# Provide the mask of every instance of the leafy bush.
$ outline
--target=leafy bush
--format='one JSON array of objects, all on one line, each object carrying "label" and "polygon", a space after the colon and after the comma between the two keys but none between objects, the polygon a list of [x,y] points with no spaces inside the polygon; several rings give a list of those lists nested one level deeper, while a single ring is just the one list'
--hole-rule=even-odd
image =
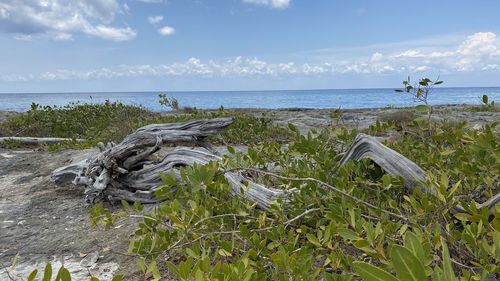
[{"label": "leafy bush", "polygon": [[[47,263],[44,269],[41,281],[70,281],[72,280],[70,272],[63,266],[61,266],[56,275],[54,279],[52,278],[53,276],[53,271],[51,263]],[[36,279],[39,270],[35,269],[30,274],[27,279],[27,281],[30,281],[39,280],[41,279]],[[118,275],[114,277],[113,277],[111,281],[120,281],[124,280],[122,276]],[[99,279],[95,277],[90,277],[89,280],[92,281],[99,281]]]},{"label": "leafy bush", "polygon": [[174,98],[168,98],[165,93],[161,93],[160,95],[159,93],[159,103],[167,108],[174,109],[172,110],[177,110],[180,108],[178,100]]},{"label": "leafy bush", "polygon": [[398,130],[402,130],[404,128],[416,118],[414,111],[407,109],[402,109],[394,111],[385,113],[384,113],[380,116],[379,120],[382,122],[391,122]]},{"label": "leafy bush", "polygon": [[239,114],[236,115],[233,123],[227,129],[214,139],[216,142],[230,144],[250,144],[273,141],[274,140],[281,143],[291,139],[292,133],[289,129],[273,124],[272,120],[272,116],[270,117],[263,113],[259,118],[248,114]]},{"label": "leafy bush", "polygon": [[433,112],[432,106],[429,103],[428,99],[435,86],[442,84],[444,82],[439,80],[439,78],[433,81],[428,78],[424,78],[420,79],[418,83],[412,84],[409,76],[403,83],[404,89],[397,89],[394,91],[402,93],[405,92],[411,95],[416,100],[424,104],[416,106],[416,110],[428,113],[427,114],[427,119],[429,127],[429,131],[431,128],[431,116]]},{"label": "leafy bush", "polygon": [[496,102],[494,101],[490,101],[488,95],[483,95],[481,99],[482,105],[480,106],[470,106],[468,109],[473,112],[496,112],[498,109],[498,105],[494,103]]},{"label": "leafy bush", "polygon": [[[480,280],[489,275],[499,278],[500,212],[498,206],[490,216],[486,210],[478,210],[474,202],[481,202],[497,193],[500,162],[499,136],[495,131],[496,123],[487,125],[481,130],[470,129],[465,123],[455,124],[444,122],[437,124],[433,135],[422,134],[420,126],[410,126],[399,136],[399,141],[385,143],[420,165],[429,173],[424,187],[435,191],[434,195],[417,190],[411,194],[405,194],[402,180],[385,174],[371,161],[351,162],[339,169],[338,162],[342,153],[358,132],[341,128],[328,128],[316,134],[300,135],[294,126],[289,126],[294,135],[286,147],[275,141],[263,142],[249,146],[248,153],[235,153],[233,148],[228,149],[232,154],[222,161],[180,169],[182,181],[177,181],[174,175],[163,175],[164,183],[156,195],[169,199],[146,215],[130,244],[129,251],[140,256],[140,267],[144,274],[152,274],[157,278],[168,275],[181,280],[356,280],[360,277],[366,280],[455,280],[457,275],[463,280]],[[284,190],[295,188],[299,190],[286,208],[282,201],[277,201],[268,212],[264,212],[251,203],[231,196],[230,187],[223,175],[228,169],[242,168],[244,173],[255,181]],[[101,209],[92,215],[98,223],[100,217],[112,222],[114,215]],[[317,180],[338,188],[350,196],[325,189]],[[469,213],[456,213],[451,211],[459,202]],[[351,198],[375,205],[370,208]],[[268,170],[276,171],[280,176],[273,176]]]},{"label": "leafy bush", "polygon": [[[164,123],[183,122],[195,119],[206,119],[222,117],[234,117],[235,121],[224,133],[212,139],[219,143],[232,144],[246,144],[271,140],[286,141],[290,136],[290,130],[272,124],[272,119],[264,114],[259,117],[244,113],[226,110],[222,107],[218,110],[200,110],[193,108],[187,108],[184,113],[166,114],[155,113],[139,106],[125,105],[119,102],[106,102],[102,104],[84,104],[74,103],[61,107],[43,106],[33,103],[30,110],[0,123],[0,136],[57,137],[75,139],[87,139],[83,143],[72,141],[64,143],[48,145],[48,150],[57,150],[67,148],[79,149],[93,147],[99,142],[120,142],[126,136],[140,127],[154,123]],[[21,146],[19,142],[9,141],[1,145],[12,148]]]},{"label": "leafy bush", "polygon": [[63,107],[51,106],[41,106],[35,103],[32,103],[31,109],[23,114],[11,118],[0,124],[1,134],[5,136],[57,137],[66,138],[79,138],[91,140],[94,143],[101,141],[116,141],[121,139],[132,131],[140,124],[152,116],[151,112],[141,107],[125,105],[118,102],[111,102],[107,101],[102,104],[86,104],[72,103]]}]

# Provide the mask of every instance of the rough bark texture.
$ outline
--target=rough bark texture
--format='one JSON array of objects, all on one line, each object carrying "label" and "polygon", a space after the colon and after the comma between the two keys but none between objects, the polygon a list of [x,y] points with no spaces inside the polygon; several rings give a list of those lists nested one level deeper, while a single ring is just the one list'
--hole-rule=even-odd
[{"label": "rough bark texture", "polygon": [[[173,172],[180,181],[180,167],[191,166],[195,163],[204,164],[223,159],[210,150],[210,145],[205,141],[205,137],[219,132],[232,123],[232,118],[218,118],[220,119],[199,120],[182,123],[166,124],[154,124],[143,127],[127,137],[119,144],[98,145],[101,151],[88,159],[55,170],[52,174],[52,180],[59,185],[63,185],[71,183],[85,186],[86,201],[90,203],[96,199],[115,200],[123,200],[146,203],[155,203],[161,200],[155,197],[155,192],[162,183],[160,172],[167,174]],[[372,160],[388,173],[394,176],[399,176],[404,179],[407,190],[411,191],[426,179],[426,173],[416,164],[402,155],[380,143],[376,138],[360,133],[341,160],[339,165],[344,165],[347,161],[368,158]],[[224,175],[232,187],[232,194],[256,203],[261,209],[267,209],[279,198],[287,202],[295,191],[286,191],[267,187],[247,179],[239,172],[226,172]],[[156,153],[163,144],[196,144],[203,147],[197,148],[178,148],[170,152],[161,159],[154,160],[150,157]],[[496,195],[478,207],[492,209],[499,201],[500,196]],[[454,210],[459,212],[464,210],[458,205]]]},{"label": "rough bark texture", "polygon": [[354,142],[350,147],[340,162],[340,165],[344,165],[348,160],[359,160],[363,158],[369,158],[381,167],[386,172],[393,176],[399,176],[405,179],[405,187],[410,191],[419,186],[419,182],[425,181],[426,177],[426,172],[413,162],[402,155],[379,142],[375,137],[363,134],[358,134]]}]

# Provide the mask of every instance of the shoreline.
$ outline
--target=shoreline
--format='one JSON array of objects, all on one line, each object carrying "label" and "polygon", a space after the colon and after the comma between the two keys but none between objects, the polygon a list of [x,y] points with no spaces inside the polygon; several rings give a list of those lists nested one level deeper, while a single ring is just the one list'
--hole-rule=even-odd
[{"label": "shoreline", "polygon": [[[338,111],[338,108],[330,108],[326,109],[316,108],[278,108],[274,109],[260,108],[224,108],[225,111],[252,115],[256,117],[266,116],[272,119],[273,123],[282,126],[286,126],[291,123],[297,126],[301,133],[307,134],[308,131],[313,128],[319,129],[336,124],[345,126],[350,129],[365,129],[378,121],[399,120],[411,118],[417,116],[414,107],[384,107],[377,108],[340,109],[341,114],[338,120],[332,119],[330,115]],[[480,109],[482,105],[460,104],[433,105],[433,119],[440,120],[448,120],[454,122],[467,121],[471,127],[480,126],[493,121],[500,120],[500,116],[499,105],[495,106],[496,111],[475,111],[471,109],[477,108]],[[24,113],[25,112],[7,111],[0,110],[0,123],[8,119]],[[188,109],[180,109],[175,111],[150,111],[154,114],[165,115],[176,115],[189,114]],[[220,109],[199,109],[209,112],[217,111]]]},{"label": "shoreline", "polygon": [[[257,107],[224,107],[224,110],[231,111],[311,111],[315,110],[324,111],[338,110],[339,109],[343,111],[369,111],[373,110],[396,109],[411,109],[421,104],[416,102],[414,106],[395,106],[389,105],[382,107],[363,107],[353,108],[331,107],[327,108],[307,107],[277,107],[273,108]],[[126,104],[124,105],[131,106],[141,107],[154,113],[182,113],[183,108],[195,108],[199,110],[210,111],[216,111],[220,108],[200,108],[189,106],[189,105],[182,107],[178,110],[164,111],[166,110],[154,110],[147,107],[141,104]],[[479,107],[483,105],[479,103],[459,103],[431,104],[432,108],[453,107]],[[24,111],[7,109],[0,109],[0,113],[5,113],[20,114],[29,111],[29,109]],[[80,103],[83,105],[92,103]]]}]

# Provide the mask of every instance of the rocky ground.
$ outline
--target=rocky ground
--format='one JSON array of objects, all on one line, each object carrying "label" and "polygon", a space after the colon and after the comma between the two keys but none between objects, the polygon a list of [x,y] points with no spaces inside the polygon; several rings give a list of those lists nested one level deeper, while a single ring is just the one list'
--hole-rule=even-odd
[{"label": "rocky ground", "polygon": [[[56,271],[62,262],[72,272],[73,280],[88,280],[91,275],[108,281],[113,274],[121,273],[130,277],[126,280],[143,280],[136,272],[135,258],[126,254],[130,237],[137,222],[130,218],[120,222],[109,230],[91,227],[88,216],[88,206],[84,203],[82,190],[75,187],[56,187],[50,180],[50,173],[56,168],[86,157],[93,150],[84,150],[76,151],[70,150],[54,153],[32,149],[0,149],[0,280],[25,280],[30,271],[37,267],[41,271],[47,261],[51,261]],[[274,123],[282,124],[293,123],[304,133],[311,129],[340,124],[353,128],[363,129],[380,119],[403,118],[411,113],[405,110],[395,109],[346,110],[336,122],[329,117],[335,111],[329,110],[291,109],[287,110],[248,110],[244,111],[257,115],[264,114],[273,116]],[[500,120],[498,112],[473,112],[466,110],[464,106],[443,106],[436,109],[435,119],[447,119],[452,121],[467,120],[471,126],[481,126],[487,122]],[[11,112],[0,112],[0,121],[18,114]],[[11,267],[17,255],[17,265]]]},{"label": "rocky ground", "polygon": [[[74,160],[84,157],[90,151],[66,151],[58,153],[51,153],[32,150],[0,150],[0,268],[0,280],[9,280],[4,267],[10,267],[15,257],[19,254],[19,260],[9,275],[16,280],[25,280],[30,271],[35,268],[42,269],[47,261],[51,261],[56,270],[62,262],[72,273],[75,280],[89,280],[91,274],[105,280],[110,280],[110,276],[120,268],[120,272],[129,274],[135,271],[135,266],[129,266],[135,263],[134,258],[119,253],[120,251],[126,253],[130,234],[134,227],[133,220],[106,231],[89,226],[88,207],[84,202],[82,190],[74,187],[56,187],[50,181],[50,174],[54,169]],[[81,266],[80,262],[88,255],[91,260],[96,253],[99,257],[96,264],[91,263],[89,267]],[[111,248],[117,252],[110,252]]]}]

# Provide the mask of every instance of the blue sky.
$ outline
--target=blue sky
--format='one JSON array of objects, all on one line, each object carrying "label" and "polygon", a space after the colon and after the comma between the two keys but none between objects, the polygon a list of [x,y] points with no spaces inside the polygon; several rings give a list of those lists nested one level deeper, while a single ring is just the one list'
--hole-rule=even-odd
[{"label": "blue sky", "polygon": [[372,0],[123,0],[0,0],[0,92],[33,92],[187,90],[240,90],[397,87],[405,77],[440,76],[447,86],[500,86],[500,0],[422,0],[418,1]]}]

